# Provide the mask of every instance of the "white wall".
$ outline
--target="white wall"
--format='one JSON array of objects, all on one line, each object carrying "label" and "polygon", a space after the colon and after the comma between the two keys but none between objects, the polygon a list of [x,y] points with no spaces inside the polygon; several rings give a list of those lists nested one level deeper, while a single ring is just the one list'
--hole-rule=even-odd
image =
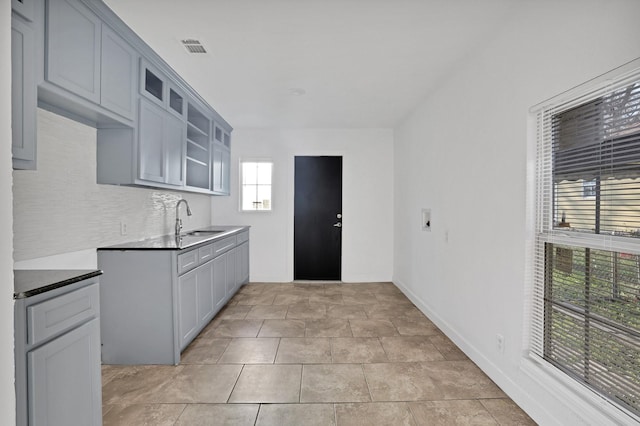
[{"label": "white wall", "polygon": [[[525,283],[526,237],[527,122],[529,107],[640,56],[640,28],[637,24],[640,1],[566,1],[520,2],[517,11],[482,49],[469,58],[421,105],[395,131],[394,167],[395,171],[394,281],[484,370],[537,421],[543,424],[609,424],[612,420],[602,414],[605,410],[588,399],[578,398],[564,386],[522,360],[526,343],[526,298]],[[422,207],[432,208],[432,233],[420,232],[418,219]],[[504,335],[505,353],[497,351],[496,338],[497,333]]]},{"label": "white wall", "polygon": [[[175,222],[175,204],[180,197],[187,199],[194,215],[187,217],[183,207],[181,213],[185,230],[210,225],[210,196],[181,192],[96,184],[96,130],[92,128],[44,110],[38,109],[38,163],[36,171],[14,171],[14,254],[17,268],[78,267],[95,268],[95,248],[118,243],[173,233]],[[127,224],[127,235],[121,235],[120,222]]]},{"label": "white wall", "polygon": [[2,197],[0,204],[0,236],[0,242],[0,411],[3,423],[8,425],[15,424],[15,408],[13,336],[14,331],[13,312],[13,280],[12,237],[11,146],[11,99],[6,94],[11,93],[11,79],[10,8],[8,2],[3,2],[0,8],[0,57],[4,58],[0,62],[0,93],[5,94],[0,101],[0,157],[0,193]]},{"label": "white wall", "polygon": [[[393,164],[393,132],[387,129],[323,130],[305,129],[301,130],[237,129],[233,132],[231,179],[231,197],[212,198],[212,220],[214,224],[251,225],[251,282],[287,282],[293,280],[293,208],[294,186],[294,156],[299,155],[330,155],[343,156],[343,213],[342,278],[345,282],[390,281],[392,272]],[[274,161],[273,194],[273,212],[239,212],[238,193],[238,164],[241,157],[260,158],[270,158]]]}]

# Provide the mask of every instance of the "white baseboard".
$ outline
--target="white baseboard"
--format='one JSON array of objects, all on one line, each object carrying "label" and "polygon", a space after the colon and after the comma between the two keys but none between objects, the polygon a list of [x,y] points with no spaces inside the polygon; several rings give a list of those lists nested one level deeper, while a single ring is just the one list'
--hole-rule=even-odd
[{"label": "white baseboard", "polygon": [[[541,392],[545,392],[565,407],[567,412],[571,412],[571,416],[562,415],[563,419],[570,417],[578,420],[575,424],[604,426],[605,425],[640,425],[640,419],[630,413],[623,411],[611,403],[575,381],[566,379],[559,371],[554,375],[552,370],[558,370],[550,366],[546,367],[535,362],[524,354],[520,364],[520,370],[531,385],[539,387]],[[394,283],[408,298],[490,378],[515,402],[537,422],[542,425],[567,425],[566,421],[558,418],[557,413],[552,412],[520,385],[507,375],[444,319],[427,303],[416,295],[409,287],[399,280],[395,279]]]}]

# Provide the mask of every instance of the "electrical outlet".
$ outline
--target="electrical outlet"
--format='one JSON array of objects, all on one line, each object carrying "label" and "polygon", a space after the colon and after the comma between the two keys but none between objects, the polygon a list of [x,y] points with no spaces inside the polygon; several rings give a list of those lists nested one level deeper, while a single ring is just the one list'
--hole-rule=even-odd
[{"label": "electrical outlet", "polygon": [[128,227],[126,222],[122,221],[120,223],[120,233],[122,236],[126,236],[127,235]]},{"label": "electrical outlet", "polygon": [[500,334],[497,334],[496,337],[496,347],[499,353],[504,353],[504,336]]},{"label": "electrical outlet", "polygon": [[422,209],[422,219],[421,226],[423,231],[431,231],[431,210],[429,209]]}]

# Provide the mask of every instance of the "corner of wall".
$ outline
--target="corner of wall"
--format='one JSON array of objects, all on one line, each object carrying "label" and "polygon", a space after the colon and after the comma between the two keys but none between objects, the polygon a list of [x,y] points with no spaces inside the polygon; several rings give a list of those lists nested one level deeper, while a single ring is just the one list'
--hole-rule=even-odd
[{"label": "corner of wall", "polygon": [[11,93],[11,9],[7,1],[0,10],[0,55],[3,59],[0,63],[0,92],[5,93],[0,102],[0,141],[4,142],[0,145],[0,193],[5,201],[0,204],[0,235],[4,235],[0,240],[0,285],[2,297],[0,297],[0,390],[0,410],[5,424],[15,424],[15,393],[14,352],[13,279],[13,231],[11,142],[12,138],[11,127],[11,97],[6,95]]}]

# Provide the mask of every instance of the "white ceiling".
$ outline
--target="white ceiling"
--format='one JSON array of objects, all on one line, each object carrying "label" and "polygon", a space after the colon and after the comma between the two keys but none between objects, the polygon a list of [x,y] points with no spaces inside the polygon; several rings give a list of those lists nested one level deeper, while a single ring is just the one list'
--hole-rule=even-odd
[{"label": "white ceiling", "polygon": [[[120,17],[181,75],[234,127],[351,128],[393,127],[424,99],[452,69],[503,25],[513,5],[512,0],[104,0]],[[207,50],[208,54],[189,54],[181,44],[184,38],[197,38]],[[303,89],[306,93],[301,96],[291,95],[292,89]]]}]

